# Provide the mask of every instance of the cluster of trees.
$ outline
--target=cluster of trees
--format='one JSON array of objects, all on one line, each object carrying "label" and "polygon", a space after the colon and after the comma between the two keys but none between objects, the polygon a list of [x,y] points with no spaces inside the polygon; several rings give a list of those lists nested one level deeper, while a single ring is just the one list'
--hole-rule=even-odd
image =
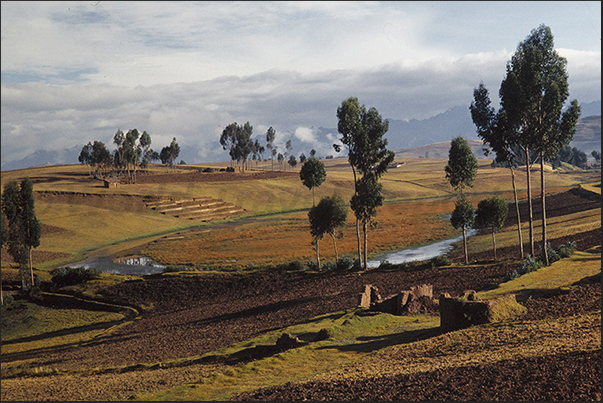
[{"label": "cluster of trees", "polygon": [[[275,144],[276,130],[272,127],[268,128],[266,134],[266,146],[261,145],[259,138],[252,140],[253,128],[248,121],[243,125],[238,125],[235,121],[224,128],[220,137],[220,144],[224,150],[228,150],[232,166],[234,162],[241,165],[243,171],[247,168],[250,160],[258,162],[264,159],[264,154],[267,150],[271,160],[271,170],[274,170],[274,162],[276,157],[279,171],[288,165],[292,168],[296,167],[298,162],[303,164],[307,158],[304,153],[300,153],[299,160],[292,152],[292,140],[287,140],[285,144],[285,149],[284,153],[279,152],[278,148]],[[309,154],[314,157],[316,152],[313,148]]]},{"label": "cluster of trees", "polygon": [[[358,244],[358,262],[367,269],[368,231],[369,225],[376,225],[374,218],[377,214],[377,208],[383,204],[382,186],[379,180],[395,157],[394,153],[387,149],[387,141],[384,137],[389,125],[388,120],[382,118],[377,109],[373,107],[367,110],[365,106],[360,104],[356,97],[349,97],[343,101],[337,111],[338,123],[338,130],[341,135],[340,141],[347,150],[354,177],[354,193],[350,201],[350,206],[356,218],[356,232]],[[347,219],[342,198],[337,195],[324,198],[314,207],[314,192],[313,195],[313,207],[308,214],[318,258],[318,242],[326,232],[334,239],[334,249],[337,229],[344,225]],[[300,171],[300,180],[312,191],[322,183],[326,177],[323,164],[313,156],[305,161]],[[342,148],[339,144],[332,145],[337,153],[341,152]]]},{"label": "cluster of trees", "polygon": [[473,205],[463,192],[468,187],[472,187],[477,174],[478,164],[476,157],[474,156],[468,143],[463,137],[459,136],[452,140],[449,152],[449,159],[445,169],[446,177],[453,188],[460,193],[455,202],[455,208],[450,219],[451,223],[455,229],[461,229],[463,234],[463,244],[465,264],[469,264],[468,257],[466,230],[473,227],[490,229],[492,234],[494,257],[496,261],[496,244],[495,233],[502,228],[508,214],[508,206],[506,201],[498,196],[484,199],[479,202],[475,211]]},{"label": "cluster of trees", "polygon": [[472,118],[477,128],[477,133],[496,155],[496,161],[506,162],[511,171],[517,215],[520,252],[523,259],[524,253],[514,171],[518,157],[522,154],[526,165],[529,224],[530,252],[534,257],[534,239],[531,180],[530,169],[535,161],[529,157],[536,154],[540,163],[542,222],[542,239],[543,261],[545,265],[549,265],[547,251],[545,177],[544,163],[558,155],[573,138],[580,113],[580,108],[576,99],[572,101],[564,112],[563,107],[569,95],[568,76],[566,69],[567,60],[559,55],[553,48],[553,36],[549,27],[542,24],[521,42],[506,67],[506,75],[501,84],[499,92],[500,106],[498,111],[491,107],[488,91],[482,82],[474,92],[474,99],[470,107]]},{"label": "cluster of trees", "polygon": [[180,152],[180,149],[175,136],[169,146],[164,147],[159,154],[151,148],[151,136],[145,130],[141,133],[136,129],[132,129],[125,132],[118,130],[113,137],[113,142],[117,148],[112,152],[109,151],[104,143],[100,141],[88,142],[82,149],[78,158],[80,163],[89,165],[91,175],[93,170],[96,175],[114,172],[119,175],[125,174],[132,182],[136,182],[136,173],[138,168],[146,168],[150,162],[160,160],[168,169],[173,166]]},{"label": "cluster of trees", "polygon": [[25,178],[19,183],[13,180],[5,184],[2,196],[1,231],[2,229],[1,239],[2,247],[7,246],[8,252],[19,267],[23,290],[27,289],[26,272],[29,267],[31,280],[30,287],[35,285],[33,270],[32,250],[40,245],[41,230],[41,226],[35,215],[35,205],[33,191],[33,184],[29,178]]}]

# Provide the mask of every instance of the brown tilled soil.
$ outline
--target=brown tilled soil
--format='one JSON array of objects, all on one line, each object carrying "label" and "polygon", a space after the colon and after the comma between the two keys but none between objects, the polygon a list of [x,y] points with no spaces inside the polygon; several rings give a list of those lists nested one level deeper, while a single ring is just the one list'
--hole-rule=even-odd
[{"label": "brown tilled soil", "polygon": [[[420,284],[433,284],[434,297],[446,292],[456,296],[469,288],[477,291],[495,288],[518,263],[515,259],[496,263],[483,263],[467,267],[456,265],[445,268],[418,267],[405,269],[313,274],[281,271],[241,274],[205,274],[186,278],[154,276],[113,286],[105,292],[107,297],[138,305],[154,305],[154,310],[143,313],[142,317],[106,336],[84,345],[69,346],[59,351],[34,351],[2,355],[3,362],[31,359],[40,367],[67,368],[92,368],[138,364],[198,355],[324,314],[356,307],[358,294],[367,283],[377,286],[383,297]],[[309,383],[264,389],[237,396],[239,400],[563,400],[601,400],[601,356],[599,351],[589,353],[571,354],[553,354],[540,358],[529,358],[492,364],[444,369],[426,373],[375,378],[361,383]],[[601,298],[601,284],[600,277],[576,286],[568,292],[539,297],[525,302],[528,312],[524,318],[532,320],[561,317],[600,310]],[[600,244],[600,229],[579,235],[578,248],[584,250]],[[460,252],[453,252],[453,259],[460,259]],[[10,399],[3,389],[2,399]],[[506,254],[501,250],[499,257],[504,260]],[[489,256],[478,260],[488,262]]]}]

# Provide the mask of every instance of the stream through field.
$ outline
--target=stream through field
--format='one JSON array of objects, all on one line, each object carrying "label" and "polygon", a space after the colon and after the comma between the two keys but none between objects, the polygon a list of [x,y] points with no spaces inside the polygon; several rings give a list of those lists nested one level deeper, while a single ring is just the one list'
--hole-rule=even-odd
[{"label": "stream through field", "polygon": [[[436,242],[428,245],[400,250],[390,253],[379,259],[370,260],[366,263],[369,268],[378,268],[382,261],[386,261],[393,264],[399,264],[414,261],[422,261],[431,259],[438,256],[443,255],[451,250],[452,250],[454,242],[462,241],[463,237],[461,235],[457,237]],[[466,233],[467,238],[477,233],[477,231],[473,229],[469,229]]]},{"label": "stream through field", "polygon": [[[103,257],[92,260],[84,261],[69,265],[71,267],[81,267],[94,268],[106,272],[116,274],[139,275],[148,275],[162,272],[165,266],[154,262],[149,258],[143,256],[117,260],[110,257]],[[400,250],[392,252],[378,259],[370,260],[367,263],[369,268],[378,268],[382,261],[387,261],[393,264],[399,264],[414,261],[419,261],[428,260],[446,253],[452,250],[454,242],[462,241],[462,235],[457,237],[440,241],[427,245]],[[474,235],[476,230],[471,229],[467,231],[467,237]]]}]

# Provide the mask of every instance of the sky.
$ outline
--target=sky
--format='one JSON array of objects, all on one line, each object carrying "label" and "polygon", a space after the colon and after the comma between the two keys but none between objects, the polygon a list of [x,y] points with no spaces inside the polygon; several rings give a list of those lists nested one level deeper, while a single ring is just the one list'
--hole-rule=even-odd
[{"label": "sky", "polygon": [[159,151],[175,137],[181,148],[194,152],[195,163],[229,160],[219,143],[220,134],[227,124],[251,122],[254,136],[263,139],[269,126],[276,130],[276,144],[281,150],[288,139],[294,138],[324,153],[340,137],[337,132],[319,136],[316,127],[337,128],[336,110],[343,100],[353,95],[368,108],[375,107],[384,118],[404,120],[429,118],[456,106],[471,104],[474,90],[482,81],[490,92],[493,103],[497,107],[498,92],[507,64],[519,43],[541,24],[551,27],[557,52],[568,60],[570,98],[585,103],[601,100],[601,2],[563,1],[322,2],[258,2],[61,1],[1,1],[1,163],[20,160],[37,149],[54,150],[83,146],[90,141],[101,140],[112,150],[112,139],[117,130],[137,129],[151,134],[153,150]]}]

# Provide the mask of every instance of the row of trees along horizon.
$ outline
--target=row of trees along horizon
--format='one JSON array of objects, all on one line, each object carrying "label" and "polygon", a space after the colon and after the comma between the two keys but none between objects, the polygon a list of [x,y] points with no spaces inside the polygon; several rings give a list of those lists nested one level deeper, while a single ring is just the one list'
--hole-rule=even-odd
[{"label": "row of trees along horizon", "polygon": [[[545,197],[545,159],[553,160],[572,140],[580,113],[578,101],[574,99],[563,113],[563,106],[569,95],[567,61],[554,50],[552,30],[543,23],[521,42],[506,67],[506,75],[499,90],[500,107],[497,112],[491,105],[487,88],[481,82],[474,92],[470,110],[478,135],[496,156],[495,162],[505,164],[510,170],[517,216],[519,255],[524,258],[521,224],[514,169],[522,159],[526,163],[530,255],[535,257],[530,166],[536,162],[530,155],[536,155],[540,161],[542,220],[542,262],[548,266]],[[355,97],[348,97],[337,110],[340,144],[332,145],[337,153],[346,148],[354,179],[354,193],[349,204],[356,217],[356,232],[358,243],[358,262],[367,269],[368,227],[375,224],[377,209],[383,202],[381,178],[394,158],[394,153],[387,149],[387,141],[384,137],[390,123],[373,107],[367,110]],[[452,187],[459,192],[450,223],[457,229],[462,229],[466,265],[468,261],[465,231],[475,225],[492,228],[495,255],[496,251],[494,234],[502,225],[507,213],[500,200],[491,197],[478,205],[477,223],[474,209],[463,190],[473,186],[478,164],[466,140],[460,136],[452,140],[445,172]],[[13,259],[20,265],[23,285],[25,289],[25,271],[29,263],[32,288],[34,284],[31,250],[39,245],[40,226],[35,216],[31,183],[27,177],[19,187],[15,181],[6,183],[2,197],[2,248],[6,244]],[[158,158],[169,167],[173,165],[180,150],[175,138],[159,155],[150,148],[151,140],[148,133],[134,129],[124,133],[118,130],[113,139],[117,149],[111,154],[101,142],[88,143],[82,150],[81,161],[99,169],[119,168],[135,181],[136,168]],[[313,206],[308,215],[319,267],[319,240],[327,233],[333,238],[337,260],[336,239],[347,218],[344,202],[339,195],[328,196],[315,205],[313,192]],[[244,162],[257,145],[256,153],[262,149],[257,142],[251,142],[252,127],[249,122],[241,126],[234,123],[225,128],[219,141],[225,149],[229,147],[231,159]],[[313,156],[303,161],[299,179],[312,191],[326,179],[324,165]],[[274,156],[274,131],[271,127],[267,133],[267,147]]]}]

